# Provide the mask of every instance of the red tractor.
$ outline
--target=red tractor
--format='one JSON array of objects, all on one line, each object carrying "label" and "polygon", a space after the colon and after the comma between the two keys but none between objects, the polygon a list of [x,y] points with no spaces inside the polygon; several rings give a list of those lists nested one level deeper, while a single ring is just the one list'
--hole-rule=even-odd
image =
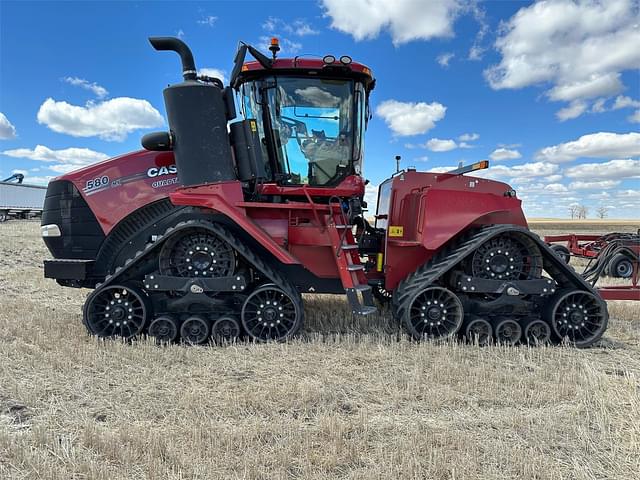
[{"label": "red tractor", "polygon": [[[607,306],[595,289],[572,270],[529,229],[515,191],[505,183],[463,175],[488,165],[484,162],[443,174],[400,171],[380,185],[374,225],[365,220],[364,136],[370,115],[369,98],[375,84],[371,69],[347,57],[276,59],[277,41],[272,42],[270,57],[241,42],[228,87],[218,79],[198,76],[190,49],[178,38],[150,38],[154,49],[175,51],[181,56],[184,81],[163,90],[170,131],[146,135],[142,140],[144,150],[121,156],[59,177],[49,184],[42,221],[42,235],[54,259],[45,261],[45,275],[63,286],[93,288],[84,305],[83,322],[90,333],[102,337],[151,335],[164,342],[180,340],[194,344],[244,337],[256,341],[282,341],[294,336],[303,324],[304,309],[301,293],[346,294],[354,314],[365,315],[376,311],[375,298],[390,301],[392,314],[415,339],[438,339],[461,335],[485,344],[493,339],[504,343],[566,341],[582,348],[600,339],[608,324]],[[244,62],[248,52],[256,60]]]}]

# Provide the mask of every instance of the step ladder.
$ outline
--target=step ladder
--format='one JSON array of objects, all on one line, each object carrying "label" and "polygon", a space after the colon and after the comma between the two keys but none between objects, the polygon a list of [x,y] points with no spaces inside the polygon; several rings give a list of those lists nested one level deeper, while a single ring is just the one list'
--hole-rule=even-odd
[{"label": "step ladder", "polygon": [[341,280],[353,313],[360,315],[368,315],[377,311],[374,301],[372,290],[365,275],[364,266],[360,261],[359,250],[353,234],[353,225],[348,224],[347,218],[339,204],[330,203],[330,213],[326,218],[327,229],[330,236]]}]

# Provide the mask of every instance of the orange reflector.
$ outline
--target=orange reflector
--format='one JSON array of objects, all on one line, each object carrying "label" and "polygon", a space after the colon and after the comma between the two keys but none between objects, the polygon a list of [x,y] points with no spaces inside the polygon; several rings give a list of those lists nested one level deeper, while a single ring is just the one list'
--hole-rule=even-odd
[{"label": "orange reflector", "polygon": [[489,167],[489,161],[487,160],[483,160],[472,165],[472,170],[474,170],[485,169]]},{"label": "orange reflector", "polygon": [[248,65],[245,64],[243,65],[241,70],[244,71],[248,71],[249,69]]}]

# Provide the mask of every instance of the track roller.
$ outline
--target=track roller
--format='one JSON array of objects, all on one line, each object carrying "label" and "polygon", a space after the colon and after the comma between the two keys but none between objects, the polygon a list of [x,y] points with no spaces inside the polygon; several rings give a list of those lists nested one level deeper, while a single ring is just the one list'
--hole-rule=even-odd
[{"label": "track roller", "polygon": [[488,320],[481,318],[476,318],[469,322],[465,330],[465,338],[470,342],[482,346],[489,345],[492,340],[493,334],[493,328]]},{"label": "track roller", "polygon": [[148,329],[148,335],[155,338],[158,343],[172,343],[178,338],[179,330],[178,324],[173,316],[165,315],[153,320]]},{"label": "track roller", "polygon": [[407,308],[402,308],[403,314],[401,320],[414,339],[441,339],[450,337],[456,334],[462,325],[464,314],[462,303],[455,293],[445,288],[437,286],[432,286],[421,291],[411,299]]},{"label": "track roller", "polygon": [[230,316],[226,316],[220,318],[214,322],[211,331],[211,336],[214,341],[219,344],[222,343],[230,343],[236,341],[240,335],[241,331],[240,325],[236,319]]},{"label": "track roller", "polygon": [[549,344],[551,337],[551,329],[548,323],[539,319],[529,321],[524,330],[523,341],[526,341],[528,345],[535,346]]},{"label": "track roller", "polygon": [[242,326],[249,336],[254,340],[262,342],[271,341],[282,341],[288,339],[296,333],[302,324],[302,305],[299,296],[293,298],[282,289],[273,284],[267,284],[258,288],[249,295],[243,305],[241,313]]},{"label": "track roller", "polygon": [[208,341],[211,330],[209,321],[203,317],[197,316],[191,316],[184,321],[180,329],[180,333],[183,340],[185,342],[192,345],[200,345],[205,343]]},{"label": "track roller", "polygon": [[565,290],[556,294],[548,303],[546,314],[555,334],[561,340],[567,341],[577,347],[588,347],[600,339],[608,324],[608,315],[606,305],[602,299],[587,291],[575,290],[569,291]]},{"label": "track roller", "polygon": [[510,319],[505,319],[498,322],[495,328],[495,339],[498,344],[511,345],[516,345],[520,340],[522,333],[522,328],[516,320]]},{"label": "track roller", "polygon": [[151,314],[151,305],[147,297],[141,290],[129,285],[111,285],[96,290],[87,298],[83,311],[83,320],[86,327],[91,334],[100,337],[120,337],[131,339],[142,332]]}]

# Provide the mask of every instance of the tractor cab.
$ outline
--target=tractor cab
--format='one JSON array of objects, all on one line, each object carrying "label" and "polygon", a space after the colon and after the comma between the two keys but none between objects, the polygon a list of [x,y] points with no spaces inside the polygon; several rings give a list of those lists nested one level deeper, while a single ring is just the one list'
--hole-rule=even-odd
[{"label": "tractor cab", "polygon": [[246,46],[257,60],[245,63],[241,45],[231,80],[244,121],[248,121],[259,141],[257,160],[260,174],[266,182],[273,182],[281,186],[335,187],[352,175],[361,176],[364,153],[364,134],[368,119],[368,95],[375,85],[370,70],[363,65],[353,62],[349,56],[336,57],[328,55],[321,59],[296,58],[290,59],[278,59],[274,56],[278,49],[277,40],[273,39],[270,48],[274,54],[272,59]]}]

